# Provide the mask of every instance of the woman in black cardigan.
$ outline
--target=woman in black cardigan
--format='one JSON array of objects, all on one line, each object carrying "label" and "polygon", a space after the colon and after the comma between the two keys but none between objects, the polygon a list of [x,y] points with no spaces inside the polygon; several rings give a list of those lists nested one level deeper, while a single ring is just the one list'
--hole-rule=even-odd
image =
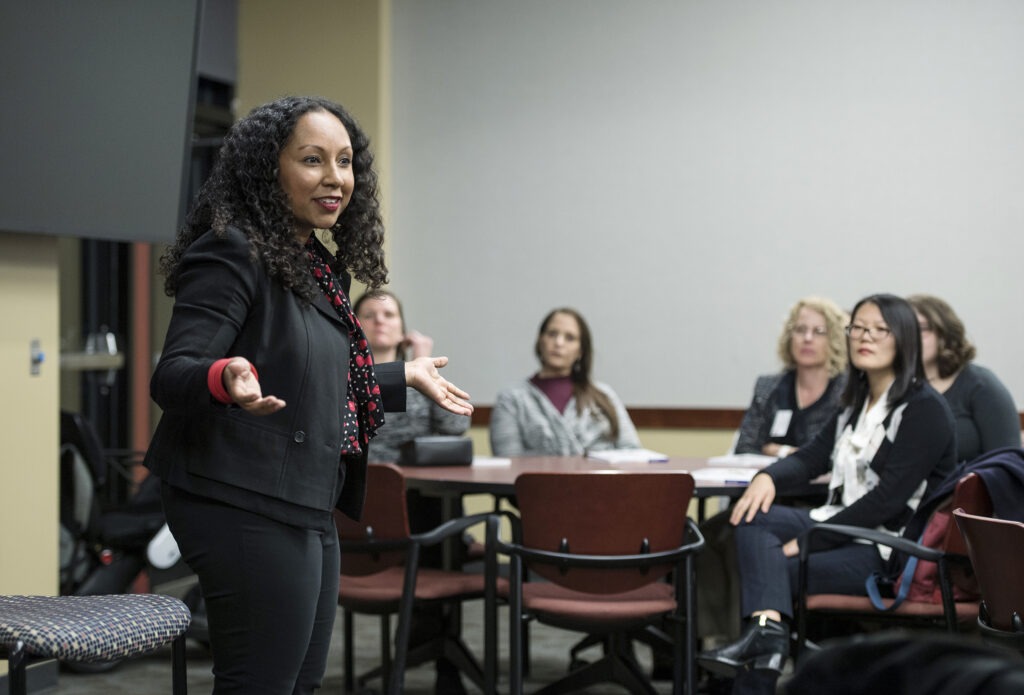
[{"label": "woman in black cardigan", "polygon": [[[781,671],[790,647],[788,621],[792,616],[792,599],[795,594],[799,536],[814,523],[825,522],[880,529],[898,536],[919,501],[948,475],[956,465],[956,445],[953,419],[947,404],[923,379],[919,329],[915,313],[904,299],[883,293],[865,298],[855,306],[848,329],[849,375],[843,397],[843,410],[805,447],[758,473],[732,509],[741,584],[741,613],[749,622],[737,642],[700,654],[699,661],[707,669],[729,676],[748,669],[774,675],[741,690],[774,692],[774,680]],[[885,570],[886,551],[874,545],[824,539],[810,549],[809,592],[865,595],[865,580],[872,572]],[[776,494],[832,471],[828,504],[810,511],[773,504]]]},{"label": "woman in black cardigan", "polygon": [[[364,498],[367,447],[386,410],[403,411],[407,384],[456,413],[471,414],[468,395],[438,375],[447,358],[425,358],[375,367],[365,337],[348,304],[349,273],[373,287],[386,281],[376,179],[366,136],[343,108],[323,99],[290,97],[257,108],[233,126],[182,232],[162,260],[167,292],[176,299],[162,355],[151,380],[151,394],[164,412],[147,455],[147,466],[161,478],[165,513],[185,560],[197,575],[207,604],[216,693],[313,693],[322,681],[335,614],[339,576],[338,542],[332,514],[335,507],[358,519]],[[328,230],[337,249],[335,256],[315,237],[314,229]]]}]

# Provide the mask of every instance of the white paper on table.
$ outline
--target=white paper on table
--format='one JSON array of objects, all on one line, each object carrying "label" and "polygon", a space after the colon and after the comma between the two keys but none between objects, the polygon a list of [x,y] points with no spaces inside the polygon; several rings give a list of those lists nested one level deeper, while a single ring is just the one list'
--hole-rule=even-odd
[{"label": "white paper on table", "polygon": [[642,448],[634,449],[618,449],[594,451],[587,452],[587,458],[601,460],[610,463],[651,462],[666,462],[670,459],[666,454]]},{"label": "white paper on table", "polygon": [[763,468],[777,461],[777,457],[752,453],[744,453],[740,454],[730,454],[719,456],[709,458],[707,464],[711,466],[744,467]]},{"label": "white paper on table", "polygon": [[747,467],[732,468],[726,467],[708,467],[690,471],[695,481],[714,483],[744,485],[749,484],[750,480],[760,471],[758,469]]},{"label": "white paper on table", "polygon": [[472,466],[477,467],[507,467],[511,466],[511,458],[504,458],[480,456],[474,456],[472,462]]}]

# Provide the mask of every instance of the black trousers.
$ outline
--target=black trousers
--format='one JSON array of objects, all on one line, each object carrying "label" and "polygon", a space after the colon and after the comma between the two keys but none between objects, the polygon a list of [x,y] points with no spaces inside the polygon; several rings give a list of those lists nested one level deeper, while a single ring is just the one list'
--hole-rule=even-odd
[{"label": "black trousers", "polygon": [[307,695],[319,688],[324,675],[336,612],[340,572],[338,538],[332,525],[327,533],[291,526],[248,511],[189,494],[164,485],[163,496],[167,521],[187,564],[197,574],[207,606],[214,675],[214,694],[243,693],[247,695]]},{"label": "black trousers", "polygon": [[[748,617],[755,611],[772,609],[788,617],[793,616],[793,599],[797,592],[798,558],[786,558],[781,547],[814,524],[807,510],[773,504],[767,513],[758,513],[750,523],[742,522],[734,530],[741,587],[741,616]],[[848,543],[832,549],[812,553],[808,561],[808,593],[826,593],[866,595],[865,581],[874,571],[884,571],[885,563],[874,544]]]}]

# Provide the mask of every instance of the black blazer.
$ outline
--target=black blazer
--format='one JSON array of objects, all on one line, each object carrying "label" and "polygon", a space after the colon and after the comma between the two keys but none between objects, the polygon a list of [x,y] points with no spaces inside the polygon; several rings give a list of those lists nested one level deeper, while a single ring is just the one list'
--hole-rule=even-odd
[{"label": "black blazer", "polygon": [[[321,292],[311,306],[270,278],[259,261],[252,260],[250,243],[240,231],[230,227],[223,238],[209,231],[192,244],[182,258],[181,277],[163,352],[151,380],[151,397],[164,411],[146,456],[146,465],[167,483],[184,490],[236,503],[254,493],[310,509],[329,511],[335,506],[354,518],[360,517],[365,493],[366,454],[346,459],[344,486],[338,499],[341,440],[341,409],[347,406],[349,343],[347,328]],[[254,416],[234,405],[222,405],[211,396],[207,383],[207,371],[218,358],[243,356],[256,367],[263,393],[283,398],[287,406],[272,415]],[[404,364],[399,362],[375,366],[386,410],[405,410]],[[340,278],[347,293],[350,280],[347,275]]]},{"label": "black blazer", "polygon": [[[945,399],[926,383],[909,388],[907,393],[890,411],[884,423],[886,435],[868,466],[880,477],[878,485],[849,506],[828,519],[828,523],[874,528],[884,527],[895,532],[905,526],[914,512],[908,503],[922,483],[926,483],[924,498],[928,497],[955,467],[957,449],[953,416]],[[835,415],[831,423],[820,430],[813,440],[793,454],[774,463],[762,471],[771,476],[778,490],[790,490],[831,470],[836,441],[847,424],[855,427],[861,407],[848,407]],[[814,550],[834,544],[835,538],[815,537]]]}]

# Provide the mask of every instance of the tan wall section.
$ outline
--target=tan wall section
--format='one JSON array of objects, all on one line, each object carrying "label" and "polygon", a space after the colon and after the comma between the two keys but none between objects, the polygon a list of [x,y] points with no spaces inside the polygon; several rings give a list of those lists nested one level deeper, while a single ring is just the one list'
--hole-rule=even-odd
[{"label": "tan wall section", "polygon": [[[3,452],[0,462],[0,545],[0,594],[27,593],[55,595],[58,587],[58,506],[59,396],[60,386],[58,326],[59,304],[58,242],[55,238],[39,235],[25,235],[0,232],[0,384],[4,390],[0,405],[0,440]],[[30,376],[30,340],[38,339],[46,356],[38,376]]]},{"label": "tan wall section", "polygon": [[258,105],[286,95],[317,95],[338,102],[351,112],[373,140],[375,153],[380,161],[386,160],[387,104],[384,96],[387,92],[387,20],[390,10],[390,2],[361,0],[292,0],[285,4],[278,0],[247,0],[239,3],[238,31],[239,43],[239,69],[237,89],[237,116],[242,116]]}]

